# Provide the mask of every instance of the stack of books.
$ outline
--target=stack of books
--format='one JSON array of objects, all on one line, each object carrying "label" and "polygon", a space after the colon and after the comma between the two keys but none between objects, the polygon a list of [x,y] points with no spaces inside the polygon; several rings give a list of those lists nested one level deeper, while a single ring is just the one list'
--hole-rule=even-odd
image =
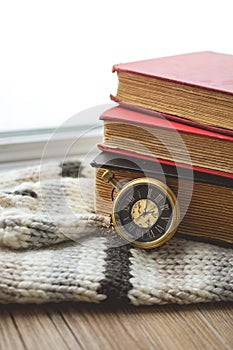
[{"label": "stack of books", "polygon": [[118,87],[116,96],[110,96],[118,105],[106,111],[100,118],[104,124],[104,138],[99,147],[102,153],[91,163],[96,167],[96,212],[111,215],[114,197],[111,184],[103,182],[102,175],[106,169],[111,169],[118,180],[127,181],[146,176],[158,179],[168,185],[176,195],[179,201],[182,219],[179,225],[177,234],[217,243],[233,243],[233,59],[232,55],[209,52],[200,52],[116,65],[112,68],[118,75]]}]

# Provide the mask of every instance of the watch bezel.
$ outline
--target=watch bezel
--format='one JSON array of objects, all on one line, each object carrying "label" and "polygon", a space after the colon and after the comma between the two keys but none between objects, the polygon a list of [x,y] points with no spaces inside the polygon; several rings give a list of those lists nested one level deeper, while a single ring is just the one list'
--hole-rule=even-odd
[{"label": "watch bezel", "polygon": [[[112,212],[112,222],[115,229],[121,238],[132,244],[133,246],[145,249],[150,249],[155,248],[162,245],[173,237],[177,229],[179,223],[180,215],[179,205],[177,201],[176,197],[174,193],[167,185],[157,179],[144,177],[132,180],[122,187],[115,199],[113,203]],[[121,199],[121,197],[124,193],[126,191],[133,186],[138,185],[150,185],[150,184],[157,187],[160,190],[164,192],[170,203],[172,208],[172,218],[169,227],[165,233],[160,237],[152,241],[148,242],[141,242],[134,240],[130,240],[128,236],[123,232],[118,224],[115,214],[116,212],[116,208],[118,204]]]}]

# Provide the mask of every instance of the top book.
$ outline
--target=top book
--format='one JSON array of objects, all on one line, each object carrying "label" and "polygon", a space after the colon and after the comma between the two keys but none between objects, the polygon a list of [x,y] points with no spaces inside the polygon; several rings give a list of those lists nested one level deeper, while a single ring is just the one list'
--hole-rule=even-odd
[{"label": "top book", "polygon": [[233,55],[210,52],[199,52],[167,57],[114,65],[113,72],[117,71],[118,77],[118,87],[116,95],[110,97],[115,101],[132,108],[146,109],[147,112],[157,111],[168,114],[172,119],[229,134],[233,134]]}]

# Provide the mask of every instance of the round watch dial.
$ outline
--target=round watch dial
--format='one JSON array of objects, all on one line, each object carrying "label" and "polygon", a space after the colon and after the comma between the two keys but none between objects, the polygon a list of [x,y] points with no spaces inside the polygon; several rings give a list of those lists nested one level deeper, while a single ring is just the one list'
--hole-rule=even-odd
[{"label": "round watch dial", "polygon": [[160,245],[164,243],[173,236],[177,227],[179,220],[179,210],[174,193],[164,184],[158,180],[145,178],[140,178],[130,182],[121,189],[114,202],[113,209],[113,223],[119,235],[136,246],[143,248],[152,248]]},{"label": "round watch dial", "polygon": [[153,226],[156,222],[158,220],[159,214],[159,210],[156,204],[152,200],[148,199],[138,199],[133,205],[131,211],[131,216],[134,223],[140,227],[145,228],[149,228]]}]

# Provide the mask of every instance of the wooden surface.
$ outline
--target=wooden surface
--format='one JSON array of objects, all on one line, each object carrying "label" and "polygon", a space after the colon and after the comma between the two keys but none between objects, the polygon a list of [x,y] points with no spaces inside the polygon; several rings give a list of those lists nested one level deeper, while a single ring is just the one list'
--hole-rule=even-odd
[{"label": "wooden surface", "polygon": [[67,304],[49,304],[40,306],[34,305],[12,305],[0,306],[0,350],[45,349],[83,349],[87,350],[104,349],[119,349],[123,350],[140,349],[219,349],[233,349],[233,303],[227,303],[205,304],[182,306],[177,305],[133,308],[116,308],[99,305],[65,303]]}]

